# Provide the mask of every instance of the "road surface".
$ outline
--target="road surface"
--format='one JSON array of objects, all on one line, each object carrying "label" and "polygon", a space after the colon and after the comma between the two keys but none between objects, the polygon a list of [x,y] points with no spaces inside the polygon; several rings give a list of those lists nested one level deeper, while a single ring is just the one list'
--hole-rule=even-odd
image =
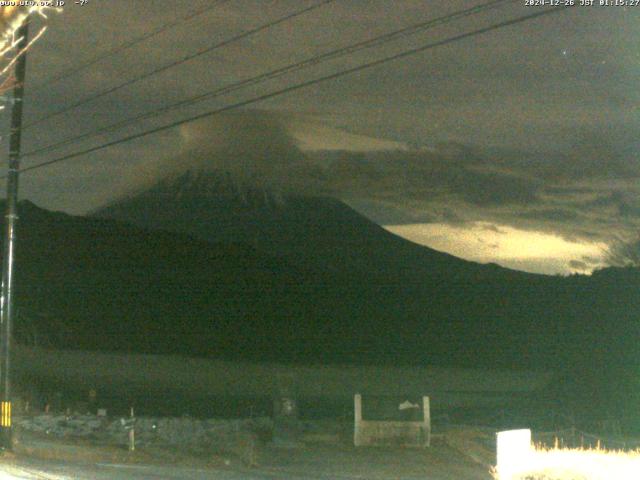
[{"label": "road surface", "polygon": [[[334,473],[322,473],[298,472],[281,469],[200,469],[147,465],[108,464],[74,465],[51,462],[29,460],[0,467],[0,480],[138,480],[148,480],[152,479],[169,480],[185,479],[196,480],[269,480],[277,479],[288,480],[363,480],[368,477],[357,475],[338,475]],[[443,480],[448,477],[403,476],[399,477],[393,476],[393,480]]]},{"label": "road surface", "polygon": [[169,450],[137,450],[132,457],[125,451],[102,448],[50,440],[46,441],[23,438],[21,451],[14,456],[0,457],[0,480],[26,479],[31,480],[145,480],[150,479],[171,480],[178,479],[201,480],[383,480],[492,480],[487,463],[473,460],[461,451],[475,452],[465,444],[453,447],[441,441],[426,449],[379,447],[367,447],[357,448],[352,445],[332,443],[302,444],[296,448],[282,448],[267,444],[261,446],[254,456],[257,467],[247,467],[241,458],[232,455],[212,456],[209,461],[206,454],[195,456]]}]

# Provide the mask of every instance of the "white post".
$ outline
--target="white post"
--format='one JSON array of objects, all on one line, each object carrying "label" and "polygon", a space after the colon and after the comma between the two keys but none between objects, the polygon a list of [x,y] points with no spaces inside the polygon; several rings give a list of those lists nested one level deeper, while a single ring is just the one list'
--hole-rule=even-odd
[{"label": "white post", "polygon": [[430,435],[431,431],[430,414],[430,398],[427,396],[423,396],[423,414],[424,418],[425,438],[425,446],[430,447]]},{"label": "white post", "polygon": [[355,394],[354,397],[354,446],[360,446],[361,444],[360,431],[362,419],[362,405],[361,394]]},{"label": "white post", "polygon": [[131,409],[130,414],[132,423],[130,427],[129,434],[129,451],[133,452],[134,450],[135,452],[135,427],[133,421],[134,423],[134,409],[132,406]]}]

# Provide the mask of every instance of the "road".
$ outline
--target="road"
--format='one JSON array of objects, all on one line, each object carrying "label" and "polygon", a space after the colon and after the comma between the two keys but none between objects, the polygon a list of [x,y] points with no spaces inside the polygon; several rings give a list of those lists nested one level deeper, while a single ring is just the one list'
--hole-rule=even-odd
[{"label": "road", "polygon": [[184,479],[193,480],[357,480],[381,480],[385,479],[402,480],[449,480],[453,478],[460,480],[477,480],[489,478],[486,472],[482,475],[468,471],[462,472],[456,468],[417,474],[395,474],[379,472],[375,474],[339,474],[335,472],[307,471],[295,469],[268,468],[250,469],[239,467],[212,469],[202,469],[183,467],[155,465],[110,464],[106,463],[88,464],[74,464],[51,461],[29,459],[21,461],[11,461],[11,463],[0,463],[0,480],[172,480]]},{"label": "road", "polygon": [[[191,453],[160,449],[137,450],[132,458],[125,450],[48,440],[38,440],[22,437],[21,451],[0,458],[0,480],[26,479],[31,480],[145,480],[149,479],[172,480],[180,479],[205,480],[380,480],[492,480],[488,465],[473,460],[460,452],[482,453],[459,441],[454,448],[441,440],[426,449],[379,447],[355,447],[346,443],[339,444],[321,443],[302,444],[296,448],[283,448],[266,444],[257,450],[254,460],[258,466],[250,468],[236,455],[212,455],[210,463],[206,454],[195,456]],[[455,436],[451,435],[450,442],[454,442]]]},{"label": "road", "polygon": [[[329,478],[325,476],[300,476],[283,472],[252,472],[244,470],[233,470],[195,469],[180,467],[174,467],[147,465],[99,464],[86,465],[39,461],[31,461],[25,462],[20,462],[13,465],[3,465],[0,469],[0,480],[7,480],[128,480],[146,480],[150,479],[171,480],[183,479],[196,480],[259,480],[279,478],[293,480]],[[359,477],[344,477],[350,479],[359,479]]]}]

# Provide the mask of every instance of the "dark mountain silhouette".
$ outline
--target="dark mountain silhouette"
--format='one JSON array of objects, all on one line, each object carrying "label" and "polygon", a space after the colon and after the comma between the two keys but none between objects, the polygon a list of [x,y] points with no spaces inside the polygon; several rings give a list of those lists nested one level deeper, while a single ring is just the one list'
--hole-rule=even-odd
[{"label": "dark mountain silhouette", "polygon": [[328,197],[296,195],[281,195],[255,188],[243,188],[219,174],[189,171],[181,175],[165,179],[146,191],[115,202],[94,212],[93,216],[123,220],[144,228],[185,233],[208,242],[241,242],[249,244],[262,251],[286,259],[296,265],[341,276],[366,277],[371,280],[389,282],[423,282],[441,275],[449,277],[525,277],[522,273],[499,268],[494,265],[479,265],[412,243],[392,234],[338,200]]},{"label": "dark mountain silhouette", "polygon": [[[405,363],[476,363],[475,354],[486,348],[479,344],[469,351],[464,340],[480,326],[481,311],[467,321],[465,312],[491,293],[489,276],[476,265],[433,251],[426,252],[444,264],[448,261],[457,268],[442,268],[423,283],[398,281],[401,269],[386,278],[383,271],[367,276],[363,266],[355,273],[312,268],[309,264],[298,265],[287,259],[242,243],[205,242],[181,233],[145,229],[109,219],[77,217],[43,210],[28,202],[21,202],[17,254],[18,336],[25,343],[38,341],[62,348],[111,350],[298,361]],[[485,278],[484,287],[471,291],[479,276],[473,274],[480,271]],[[380,229],[393,242],[406,243]],[[497,267],[483,267],[489,272],[502,270]],[[376,232],[367,220],[360,221]],[[460,272],[466,266],[468,279]],[[346,209],[353,218],[358,214]]]},{"label": "dark mountain silhouette", "polygon": [[[223,199],[213,213],[228,221],[217,240],[206,241],[170,229],[171,225],[153,230],[102,217],[78,217],[45,211],[28,202],[21,202],[17,254],[16,338],[23,343],[71,349],[190,355],[232,359],[310,363],[410,364],[554,369],[559,374],[558,388],[571,389],[570,399],[597,398],[616,409],[638,399],[638,381],[636,377],[640,274],[637,269],[606,269],[591,276],[553,277],[511,271],[492,265],[477,265],[393,237],[336,200],[298,197],[279,199],[254,191],[239,197],[228,191],[229,206],[239,217],[223,216]],[[281,240],[287,231],[302,235],[307,227],[325,237],[302,236],[291,253],[272,239],[270,244],[254,240],[267,237],[270,226],[252,208],[278,219]],[[253,240],[229,241],[233,228],[259,232]],[[152,222],[152,211],[132,207],[144,205],[143,196],[134,198],[130,211]],[[163,214],[179,223],[179,217],[169,217],[183,198],[167,197]],[[304,214],[308,227],[292,224]],[[212,208],[205,198],[201,214]],[[242,226],[252,218],[256,225]]]},{"label": "dark mountain silhouette", "polygon": [[[299,282],[296,288],[307,291],[296,305],[292,323],[304,325],[288,351],[299,351],[301,357],[320,351],[330,360],[332,351],[340,358],[394,362],[454,362],[474,364],[482,351],[493,363],[511,364],[498,352],[505,348],[486,341],[474,342],[470,349],[467,342],[487,331],[497,337],[515,326],[518,335],[540,336],[534,323],[528,324],[523,320],[537,309],[526,307],[521,315],[511,315],[510,310],[530,296],[533,288],[545,284],[540,276],[470,262],[412,243],[390,233],[341,202],[332,198],[297,195],[279,195],[255,188],[243,188],[219,174],[189,171],[179,176],[169,177],[148,190],[110,205],[94,213],[97,218],[115,218],[149,229],[186,234],[208,242],[244,242],[305,272],[306,282]],[[281,322],[285,315],[276,313]]]},{"label": "dark mountain silhouette", "polygon": [[[396,237],[335,199],[297,195],[279,196],[255,189],[240,190],[212,173],[189,173],[163,181],[149,190],[116,202],[96,212],[96,216],[118,218],[147,228],[187,233],[208,242],[243,241],[304,271],[307,284],[298,283],[300,290],[308,289],[292,314],[289,325],[302,325],[305,333],[279,344],[302,358],[319,357],[360,362],[421,363],[555,369],[560,373],[558,387],[570,389],[573,400],[586,395],[605,404],[624,404],[640,392],[630,365],[638,365],[638,354],[631,339],[638,335],[640,272],[636,269],[609,269],[587,276],[556,277],[528,274],[498,267],[467,262]],[[282,340],[289,334],[275,330],[268,337]],[[285,320],[281,314],[273,323],[280,326]]]},{"label": "dark mountain silhouette", "polygon": [[[240,331],[251,329],[250,322],[256,320],[258,313],[267,312],[281,302],[295,304],[295,297],[301,294],[296,286],[304,275],[283,261],[255,251],[251,246],[240,244],[208,244],[183,235],[147,231],[114,221],[77,217],[45,211],[28,202],[20,202],[19,242],[16,253],[18,310],[26,328],[17,325],[18,334],[25,343],[38,331],[38,337],[54,343],[55,347],[174,353],[202,355],[216,354],[223,338],[227,354],[236,351],[234,344],[225,343],[229,336],[242,337]],[[49,331],[50,317],[66,336],[60,345],[56,332]]]}]

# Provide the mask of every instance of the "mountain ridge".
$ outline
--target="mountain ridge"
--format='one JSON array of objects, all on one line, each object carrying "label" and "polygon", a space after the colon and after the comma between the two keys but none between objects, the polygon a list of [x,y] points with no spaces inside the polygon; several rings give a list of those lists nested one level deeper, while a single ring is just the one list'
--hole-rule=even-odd
[{"label": "mountain ridge", "polygon": [[[460,259],[452,255],[419,245],[397,236],[362,215],[344,203],[329,196],[316,196],[296,194],[278,194],[254,188],[242,189],[218,174],[197,174],[187,171],[180,176],[163,180],[148,190],[119,200],[90,213],[91,216],[122,220],[145,228],[175,231],[188,234],[205,241],[242,241],[266,252],[271,252],[296,264],[327,269],[334,272],[350,268],[359,273],[371,274],[376,262],[382,262],[376,274],[419,281],[420,276],[429,275],[429,270],[462,269],[474,270],[474,274],[482,274],[483,270],[502,271],[507,275],[517,276],[533,274],[511,270],[492,264],[481,264]],[[334,261],[327,263],[326,259],[333,255],[337,256]],[[429,263],[428,268],[420,268],[421,262]],[[417,268],[415,275],[406,275]]]},{"label": "mountain ridge", "polygon": [[286,261],[282,256],[270,255],[243,244],[209,243],[181,233],[145,229],[110,219],[52,213],[22,201],[17,231],[16,266],[16,337],[20,343],[63,349],[199,356],[231,360],[270,361],[299,364],[421,365],[552,370],[560,370],[563,380],[559,385],[570,390],[571,398],[600,397],[604,403],[631,404],[640,392],[634,368],[638,360],[634,340],[639,335],[640,299],[640,269],[609,269],[587,276],[555,277],[514,273],[500,268],[473,265],[465,271],[441,268],[427,280],[415,281],[414,271],[407,277],[361,272],[339,275]]}]

